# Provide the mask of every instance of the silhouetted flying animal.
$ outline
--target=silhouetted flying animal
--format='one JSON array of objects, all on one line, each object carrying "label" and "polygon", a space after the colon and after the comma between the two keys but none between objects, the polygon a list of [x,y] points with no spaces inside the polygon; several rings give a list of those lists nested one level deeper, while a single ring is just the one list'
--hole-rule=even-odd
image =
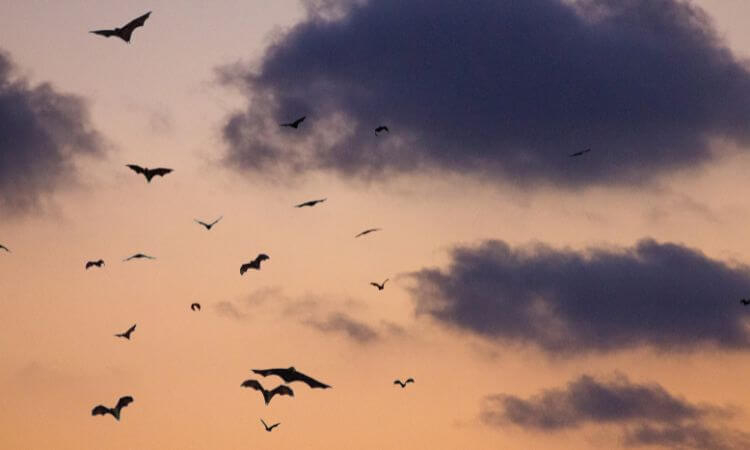
[{"label": "silhouetted flying animal", "polygon": [[327,200],[327,198],[322,198],[324,199],[320,199],[308,201],[295,205],[296,208],[308,207],[312,207],[319,203],[321,203]]},{"label": "silhouetted flying animal", "polygon": [[371,285],[377,287],[379,291],[381,291],[383,290],[388,279],[386,279],[380,284],[373,282],[370,283]]},{"label": "silhouetted flying animal", "polygon": [[120,337],[125,338],[129,340],[132,333],[136,328],[136,324],[135,324],[129,328],[126,332],[114,335],[117,337]]},{"label": "silhouetted flying animal", "polygon": [[389,133],[389,129],[387,126],[381,125],[374,129],[376,135],[382,132],[384,132]]},{"label": "silhouetted flying animal", "polygon": [[361,232],[354,237],[356,238],[374,232],[382,230],[379,228],[371,228],[373,229],[368,229],[364,231]]},{"label": "silhouetted flying animal", "polygon": [[150,15],[151,11],[131,21],[127,24],[120,28],[98,30],[89,32],[91,33],[107,37],[116,36],[129,43],[133,32],[137,28],[143,26]]},{"label": "silhouetted flying animal", "polygon": [[120,417],[121,410],[128,405],[133,402],[133,397],[129,396],[125,396],[120,398],[117,404],[114,408],[109,408],[105,406],[101,405],[96,406],[92,411],[92,416],[98,415],[102,415],[111,414],[115,419],[119,421]]},{"label": "silhouetted flying animal", "polygon": [[123,260],[124,261],[129,261],[133,259],[156,259],[155,257],[149,256],[141,253],[137,253]]},{"label": "silhouetted flying animal", "polygon": [[200,311],[201,309],[201,305],[198,303],[192,303],[190,307],[192,311]]},{"label": "silhouetted flying animal", "polygon": [[270,432],[276,427],[279,425],[280,425],[280,423],[276,423],[270,426],[266,424],[263,420],[264,419],[260,419],[260,420],[264,426],[266,431],[269,432]]},{"label": "silhouetted flying animal", "polygon": [[133,164],[128,164],[127,167],[139,174],[143,174],[149,184],[154,176],[164,176],[167,174],[171,173],[174,169],[164,168],[158,168],[152,169],[146,168]]},{"label": "silhouetted flying animal", "polygon": [[273,397],[278,394],[279,395],[283,395],[294,396],[292,389],[285,385],[280,385],[270,391],[263,388],[259,381],[253,379],[249,379],[244,381],[241,385],[243,387],[252,388],[261,392],[264,398],[265,404],[268,405]]},{"label": "silhouetted flying animal", "polygon": [[271,258],[267,255],[261,253],[253,260],[247,263],[241,265],[240,274],[243,275],[247,270],[252,269],[260,270],[261,262]]},{"label": "silhouetted flying animal", "polygon": [[104,265],[104,261],[101,259],[100,259],[96,261],[88,261],[85,265],[85,269],[87,270],[91,267],[95,266],[100,268]]},{"label": "silhouetted flying animal", "polygon": [[263,369],[264,370],[254,369],[252,371],[265,377],[271,375],[275,375],[280,377],[287,383],[298,381],[304,382],[311,388],[329,388],[332,387],[320,382],[298,371],[293,367],[285,368]]},{"label": "silhouetted flying animal", "polygon": [[208,230],[210,231],[213,226],[223,219],[223,216],[221,216],[210,224],[196,219],[194,219],[197,223],[203,226]]},{"label": "silhouetted flying animal", "polygon": [[404,382],[401,381],[397,379],[398,380],[395,380],[393,384],[395,384],[400,385],[402,389],[405,388],[408,383],[414,383],[414,379],[413,378],[409,378]]},{"label": "silhouetted flying animal", "polygon": [[301,123],[305,120],[306,116],[303,116],[290,123],[283,123],[279,125],[282,127],[290,127],[296,129],[298,128]]},{"label": "silhouetted flying animal", "polygon": [[577,152],[574,153],[569,155],[569,157],[575,157],[582,156],[582,155],[591,151],[591,148],[587,148],[587,149]]},{"label": "silhouetted flying animal", "polygon": [[742,305],[746,306],[750,305],[750,299],[744,299],[744,298],[740,300],[741,304],[744,304]]}]

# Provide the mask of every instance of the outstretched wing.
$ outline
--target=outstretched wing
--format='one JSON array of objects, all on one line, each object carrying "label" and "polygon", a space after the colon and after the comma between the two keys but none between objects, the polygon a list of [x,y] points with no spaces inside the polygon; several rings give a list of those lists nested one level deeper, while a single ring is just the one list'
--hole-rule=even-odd
[{"label": "outstretched wing", "polygon": [[413,378],[408,378],[410,379],[407,379],[405,383],[413,383],[415,382]]},{"label": "outstretched wing", "polygon": [[101,415],[111,414],[111,410],[103,405],[99,405],[92,409],[92,416]]},{"label": "outstretched wing", "polygon": [[139,174],[143,174],[144,175],[146,174],[146,170],[142,167],[134,164],[128,164],[127,167]]},{"label": "outstretched wing", "polygon": [[404,383],[399,380],[394,380],[393,384],[397,385],[401,385],[399,386],[403,387],[406,385]]},{"label": "outstretched wing", "polygon": [[274,395],[283,395],[294,396],[294,394],[292,389],[285,385],[279,385],[279,386],[270,391],[270,398],[273,398]]},{"label": "outstretched wing", "polygon": [[202,221],[195,219],[194,220],[195,222],[207,228],[211,227],[210,226],[210,225]]},{"label": "outstretched wing", "polygon": [[257,380],[253,379],[249,379],[244,381],[241,385],[241,387],[251,388],[262,392],[265,391],[265,390],[261,384]]},{"label": "outstretched wing", "polygon": [[86,263],[85,268],[85,269],[89,269],[91,267],[97,265],[93,262],[90,261]]},{"label": "outstretched wing", "polygon": [[279,425],[280,425],[280,423],[276,423],[267,428],[269,430],[267,431],[272,431],[273,429]]},{"label": "outstretched wing", "polygon": [[146,20],[150,16],[151,12],[149,12],[131,21],[127,24],[121,28],[120,37],[122,37],[125,41],[129,42],[131,38],[132,34],[135,29],[144,25]]},{"label": "outstretched wing", "polygon": [[244,275],[245,272],[252,267],[252,263],[241,264],[240,273],[242,275]]},{"label": "outstretched wing", "polygon": [[217,224],[217,223],[223,219],[223,216],[221,216],[210,224],[211,227]]},{"label": "outstretched wing", "polygon": [[173,169],[165,168],[157,168],[149,170],[151,177],[156,176],[163,176],[173,171]]},{"label": "outstretched wing", "polygon": [[91,33],[107,37],[107,38],[117,34],[113,30],[109,29],[104,29],[106,30],[100,30],[90,31],[90,33]]},{"label": "outstretched wing", "polygon": [[5,246],[1,244],[0,245],[0,249],[7,251],[5,252],[10,252],[10,250]]},{"label": "outstretched wing", "polygon": [[128,335],[132,333],[136,328],[136,324],[135,324],[129,328],[125,333],[125,334],[129,334]]},{"label": "outstretched wing", "polygon": [[378,283],[374,282],[370,282],[370,286],[371,285],[375,287],[380,288],[380,285]]},{"label": "outstretched wing", "polygon": [[306,119],[306,116],[303,116],[294,121],[292,125],[296,128],[298,126]]},{"label": "outstretched wing", "polygon": [[[133,402],[133,397],[129,396],[125,396],[120,398],[116,406],[115,405],[115,409],[121,409],[127,406],[131,403]],[[131,328],[133,329],[136,327],[134,326]]]},{"label": "outstretched wing", "polygon": [[296,371],[292,371],[290,375],[292,379],[289,381],[300,381],[306,383],[311,388],[329,388],[332,386],[327,385],[304,374]]}]

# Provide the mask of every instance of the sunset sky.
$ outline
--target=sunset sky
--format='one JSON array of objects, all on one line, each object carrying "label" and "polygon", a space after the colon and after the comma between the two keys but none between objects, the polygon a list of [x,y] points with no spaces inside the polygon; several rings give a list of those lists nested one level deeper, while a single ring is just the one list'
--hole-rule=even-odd
[{"label": "sunset sky", "polygon": [[[410,450],[750,448],[750,308],[739,303],[750,296],[750,196],[746,195],[750,170],[750,3],[745,0],[410,0],[8,1],[0,9],[0,242],[12,251],[0,253],[0,449],[243,449]],[[291,366],[334,387],[323,391],[293,382],[294,397],[277,397],[266,407],[259,393],[239,386],[247,378],[275,388],[282,380],[252,374],[251,369]],[[121,25],[150,10],[152,14],[129,43],[88,33]],[[90,415],[96,404],[112,406],[124,394],[135,397],[120,419]],[[149,183],[125,164],[175,169]],[[263,252],[270,256],[260,270],[239,275],[239,267]],[[328,200],[309,209],[292,206],[318,197]],[[194,222],[224,218],[210,232]],[[130,342],[113,335],[138,324]],[[157,259],[122,262],[139,251]],[[298,130],[278,126],[306,115]],[[101,258],[106,266],[84,270],[84,262]],[[417,381],[402,390],[392,381],[410,377]],[[282,424],[267,434],[258,419]],[[382,292],[368,283],[390,279]],[[354,239],[368,227],[383,230]],[[390,133],[374,134],[378,125],[388,125]]]}]

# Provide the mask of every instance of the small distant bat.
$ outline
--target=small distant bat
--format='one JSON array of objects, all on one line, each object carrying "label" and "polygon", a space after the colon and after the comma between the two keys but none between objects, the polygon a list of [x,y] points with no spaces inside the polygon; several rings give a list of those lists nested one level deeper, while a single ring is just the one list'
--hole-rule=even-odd
[{"label": "small distant bat", "polygon": [[263,376],[275,375],[280,377],[287,383],[298,381],[304,382],[311,388],[332,388],[330,386],[320,382],[298,371],[293,367],[285,368],[264,369],[264,370],[253,369],[253,372]]},{"label": "small distant bat", "polygon": [[268,255],[260,253],[254,260],[247,263],[241,265],[240,272],[241,275],[244,275],[245,272],[250,269],[260,270],[261,262],[270,259]]},{"label": "small distant bat", "polygon": [[320,199],[308,201],[295,205],[296,208],[308,207],[312,207],[319,203],[325,202],[328,198],[322,198],[324,199]]},{"label": "small distant bat", "polygon": [[264,398],[265,404],[268,405],[273,397],[278,394],[279,395],[283,395],[294,396],[292,389],[285,385],[280,385],[270,391],[265,389],[257,380],[249,379],[244,381],[241,385],[242,387],[251,388],[257,390],[261,392]]},{"label": "small distant bat", "polygon": [[382,133],[380,132],[384,132],[389,133],[389,129],[387,126],[381,125],[374,129],[376,135]]},{"label": "small distant bat", "polygon": [[223,215],[217,219],[211,223],[208,223],[195,219],[194,218],[195,222],[203,226],[208,230],[210,231],[213,226],[223,219]]},{"label": "small distant bat", "polygon": [[290,127],[296,129],[298,128],[301,123],[305,120],[306,116],[303,116],[290,123],[283,123],[279,125],[282,127]]},{"label": "small distant bat", "polygon": [[276,427],[279,425],[280,425],[280,423],[276,423],[270,426],[266,424],[263,420],[264,419],[260,419],[260,420],[264,426],[266,431],[269,432],[270,432]]},{"label": "small distant bat", "polygon": [[361,236],[366,235],[373,232],[379,231],[382,229],[378,228],[371,228],[373,229],[368,229],[364,231],[361,232],[354,237],[357,238]]},{"label": "small distant bat", "polygon": [[129,396],[125,396],[120,398],[117,404],[114,408],[109,408],[105,406],[101,405],[96,406],[92,411],[92,416],[101,415],[111,414],[115,419],[119,421],[120,417],[121,410],[128,405],[133,402],[133,397]]},{"label": "small distant bat", "polygon": [[9,253],[11,252],[7,247],[1,244],[0,245],[0,250],[3,250]]},{"label": "small distant bat", "polygon": [[149,18],[151,11],[131,21],[122,27],[120,28],[98,30],[89,32],[91,33],[107,37],[116,36],[128,43],[130,42],[132,33],[136,28],[144,26],[145,22]]},{"label": "small distant bat", "polygon": [[744,298],[740,300],[740,303],[746,306],[750,305],[750,299],[744,299]]},{"label": "small distant bat", "polygon": [[201,309],[201,305],[198,303],[192,303],[190,307],[192,311],[200,311]]},{"label": "small distant bat", "polygon": [[393,382],[393,384],[400,385],[402,389],[405,388],[408,383],[414,383],[414,379],[413,378],[409,378],[404,382],[398,379]]},{"label": "small distant bat", "polygon": [[574,153],[569,155],[569,157],[578,157],[583,155],[591,151],[591,148],[587,148],[587,149],[577,152]]},{"label": "small distant bat", "polygon": [[143,174],[149,184],[154,176],[164,176],[167,174],[171,173],[174,169],[164,168],[158,168],[152,169],[146,168],[133,164],[128,164],[127,167],[139,174]]},{"label": "small distant bat", "polygon": [[85,265],[85,269],[87,270],[92,267],[97,267],[101,268],[104,264],[104,260],[100,259],[96,261],[88,261]]},{"label": "small distant bat", "polygon": [[123,260],[125,263],[125,261],[129,261],[135,259],[156,259],[155,257],[149,256],[141,253],[137,253]]},{"label": "small distant bat", "polygon": [[120,337],[130,340],[130,337],[133,332],[136,328],[136,324],[135,324],[129,328],[126,332],[114,335],[117,337]]},{"label": "small distant bat", "polygon": [[381,283],[379,284],[375,282],[370,282],[371,285],[378,288],[379,291],[381,291],[384,289],[386,282],[390,279],[386,279]]}]

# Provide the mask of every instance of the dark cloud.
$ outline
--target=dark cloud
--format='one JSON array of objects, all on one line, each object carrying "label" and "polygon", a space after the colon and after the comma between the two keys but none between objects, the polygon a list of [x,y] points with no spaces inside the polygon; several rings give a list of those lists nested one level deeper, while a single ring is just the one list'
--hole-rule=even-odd
[{"label": "dark cloud", "polygon": [[672,448],[721,449],[747,448],[747,435],[733,430],[719,429],[708,422],[729,417],[730,413],[726,409],[710,405],[698,405],[673,395],[657,384],[639,384],[630,382],[627,377],[620,375],[609,381],[600,381],[586,374],[568,384],[566,388],[546,390],[526,400],[512,395],[492,395],[485,398],[482,408],[481,419],[486,425],[497,426],[515,425],[531,431],[553,432],[558,430],[579,428],[589,424],[618,426],[621,430],[627,446],[664,446]]},{"label": "dark cloud", "polygon": [[239,310],[235,304],[231,302],[226,301],[222,301],[215,304],[214,307],[216,313],[225,317],[236,319],[244,319],[247,315],[247,314]]},{"label": "dark cloud", "polygon": [[99,153],[102,145],[100,136],[92,128],[86,103],[80,97],[58,93],[49,83],[31,87],[26,80],[14,77],[14,66],[8,55],[0,49],[0,206],[3,211],[10,213],[24,212],[39,205],[47,195],[65,183],[75,180],[73,160],[76,155],[86,154],[91,155]]},{"label": "dark cloud", "polygon": [[356,320],[341,312],[335,312],[330,314],[322,320],[318,319],[308,319],[304,323],[311,326],[319,331],[326,332],[342,333],[348,337],[355,340],[360,343],[368,343],[378,339],[379,336],[375,329],[364,323]]},{"label": "dark cloud", "polygon": [[[222,132],[229,147],[226,163],[233,168],[269,173],[329,170],[348,177],[363,177],[433,168],[523,183],[549,182],[561,185],[645,181],[660,173],[696,166],[711,159],[709,140],[719,137],[745,144],[750,122],[750,73],[717,36],[707,15],[697,6],[677,0],[550,0],[496,1],[372,0],[365,2],[326,0],[308,2],[308,17],[275,41],[253,70],[234,65],[221,71],[222,82],[238,86],[248,99],[248,108],[229,117]],[[277,123],[308,115],[300,130],[280,129]],[[375,137],[373,127],[382,124],[390,125],[391,135]],[[590,147],[595,151],[575,160],[567,154]]]},{"label": "dark cloud", "polygon": [[680,245],[643,240],[630,248],[594,248],[584,251],[554,249],[542,244],[513,248],[501,241],[489,241],[475,248],[462,247],[453,250],[451,266],[446,270],[426,269],[411,274],[415,281],[411,292],[419,314],[428,314],[443,323],[487,337],[533,344],[546,351],[557,353],[579,353],[623,349],[645,345],[660,350],[693,350],[710,344],[725,349],[747,349],[750,345],[748,318],[738,300],[750,292],[750,270],[744,266],[733,266],[708,258],[700,252]]}]

